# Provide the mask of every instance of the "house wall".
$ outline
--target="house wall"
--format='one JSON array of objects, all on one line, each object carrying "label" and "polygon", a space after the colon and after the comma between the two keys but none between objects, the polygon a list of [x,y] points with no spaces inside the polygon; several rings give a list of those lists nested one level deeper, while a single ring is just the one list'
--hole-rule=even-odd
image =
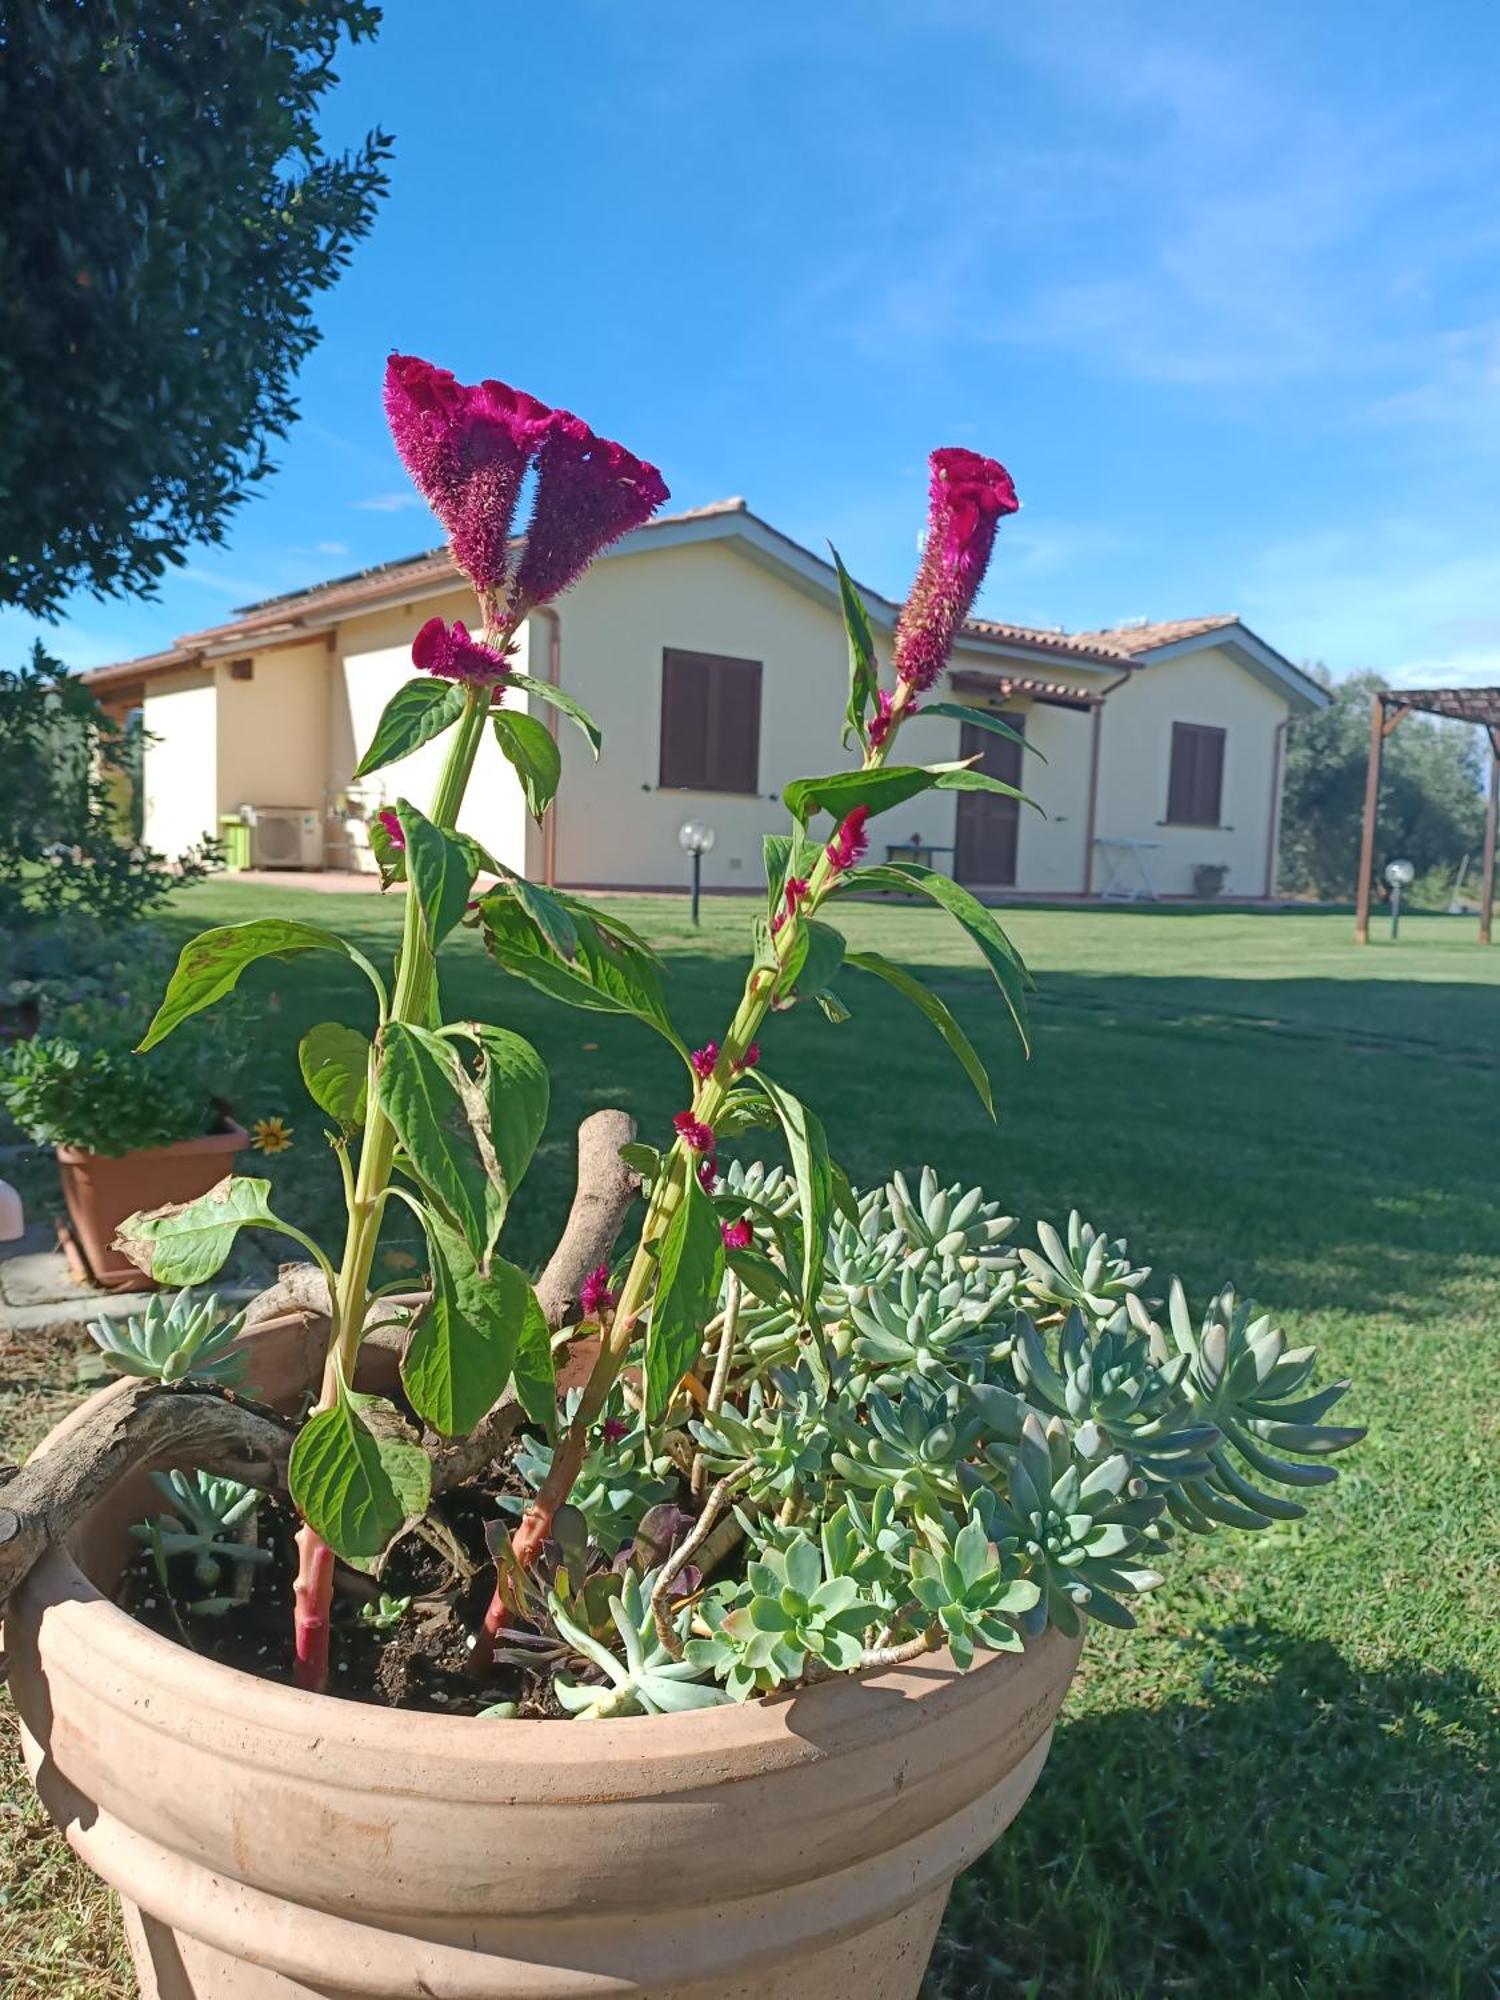
[{"label": "house wall", "polygon": [[228,658],[215,662],[219,725],[217,735],[217,796],[221,813],[236,813],[242,805],[323,808],[326,783],[330,656],[323,634],[307,642],[235,656],[252,658],[252,679],[232,679]]},{"label": "house wall", "polygon": [[[717,841],[703,862],[703,884],[712,889],[752,888],[762,883],[762,836],[787,825],[779,791],[791,777],[838,769],[845,758],[839,742],[846,691],[847,653],[840,620],[834,608],[721,545],[703,544],[619,556],[597,566],[561,601],[563,685],[594,714],[605,736],[601,762],[596,766],[564,737],[564,775],[558,801],[557,874],[561,883],[674,886],[687,881],[690,864],[678,844],[678,828],[691,818],[713,826]],[[758,659],[763,663],[759,792],[754,796],[659,788],[660,715],[663,650],[668,647]]]},{"label": "house wall", "polygon": [[[1277,728],[1289,714],[1286,700],[1211,646],[1173,659],[1145,664],[1107,700],[1103,716],[1097,832],[1160,842],[1148,859],[1154,884],[1163,895],[1191,895],[1196,863],[1223,863],[1230,869],[1223,893],[1232,897],[1261,896],[1265,891],[1267,845],[1273,820],[1272,786]],[[1205,724],[1225,729],[1221,826],[1215,829],[1165,825],[1173,722]],[[1107,866],[1096,858],[1094,887],[1102,887]]]},{"label": "house wall", "polygon": [[144,841],[149,846],[172,859],[208,835],[217,833],[217,695],[213,671],[194,670],[179,674],[164,675],[147,682],[144,698]]},{"label": "house wall", "polygon": [[[387,702],[402,684],[415,676],[410,647],[418,628],[431,616],[474,621],[473,594],[462,589],[354,618],[338,627],[327,686],[326,767],[329,796],[333,800],[351,786],[352,775]],[[492,737],[486,736],[479,749],[462,819],[463,827],[505,865],[534,875],[540,873],[540,844],[527,818],[519,784]],[[448,742],[445,737],[431,740],[409,755],[360,781],[355,789],[368,815],[404,796],[425,811],[431,804]],[[515,665],[519,671],[533,673],[530,627],[520,635]],[[587,762],[587,751],[580,736],[578,746]]]}]

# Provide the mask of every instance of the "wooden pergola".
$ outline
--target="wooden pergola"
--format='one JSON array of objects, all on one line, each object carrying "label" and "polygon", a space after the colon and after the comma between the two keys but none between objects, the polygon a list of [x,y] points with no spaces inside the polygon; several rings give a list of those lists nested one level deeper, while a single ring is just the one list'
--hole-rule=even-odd
[{"label": "wooden pergola", "polygon": [[1495,880],[1497,814],[1500,810],[1500,687],[1377,691],[1372,700],[1371,733],[1357,894],[1355,942],[1368,943],[1376,821],[1384,742],[1410,713],[1417,711],[1485,728],[1491,753],[1480,889],[1479,943],[1490,944]]}]

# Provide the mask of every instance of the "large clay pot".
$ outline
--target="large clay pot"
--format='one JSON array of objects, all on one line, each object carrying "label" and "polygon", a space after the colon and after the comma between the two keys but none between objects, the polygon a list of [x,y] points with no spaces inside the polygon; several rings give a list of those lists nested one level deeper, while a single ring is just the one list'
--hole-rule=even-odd
[{"label": "large clay pot", "polygon": [[111,1246],[121,1223],[134,1212],[198,1198],[233,1171],[235,1155],[248,1145],[248,1133],[231,1120],[220,1131],[161,1147],[140,1149],[110,1158],[63,1145],[55,1149],[64,1197],[77,1244],[98,1286],[109,1291],[150,1290],[152,1281]]},{"label": "large clay pot", "polygon": [[[799,1694],[677,1716],[590,1722],[490,1721],[388,1710],[295,1691],[204,1660],[139,1626],[105,1596],[143,1496],[122,1490],[90,1517],[73,1554],[51,1553],[14,1599],[6,1635],[27,1758],[40,1796],[79,1854],[120,1893],[143,1994],[171,2000],[627,2000],[914,2000],[954,1874],[980,1856],[1019,1810],[1041,1770],[1079,1645],[1055,1633],[961,1676],[941,1652],[895,1670],[834,1679]],[[320,1343],[302,1320],[274,1323],[251,1337],[261,1389],[284,1399],[311,1378]]]}]

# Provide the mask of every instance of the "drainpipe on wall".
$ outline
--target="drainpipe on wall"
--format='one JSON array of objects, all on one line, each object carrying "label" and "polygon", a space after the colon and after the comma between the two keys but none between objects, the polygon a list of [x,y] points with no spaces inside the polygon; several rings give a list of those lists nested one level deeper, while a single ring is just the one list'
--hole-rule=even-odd
[{"label": "drainpipe on wall", "polygon": [[1094,851],[1096,829],[1098,776],[1100,762],[1103,706],[1107,697],[1131,678],[1132,668],[1098,692],[1093,709],[1092,721],[1089,788],[1086,821],[1084,867],[1082,895],[1086,901],[1093,893]]},{"label": "drainpipe on wall", "polygon": [[1264,896],[1269,901],[1274,897],[1279,828],[1279,811],[1282,763],[1289,719],[1284,717],[1276,726],[1274,734]]},{"label": "drainpipe on wall", "polygon": [[[558,797],[554,796],[542,827],[542,878],[544,886],[553,887],[556,883],[558,820],[559,805]],[[547,682],[554,687],[561,687],[561,620],[555,608],[546,605],[534,607],[531,616],[547,620],[549,635]],[[545,719],[549,732],[556,738],[558,731],[557,711],[549,705]]]}]

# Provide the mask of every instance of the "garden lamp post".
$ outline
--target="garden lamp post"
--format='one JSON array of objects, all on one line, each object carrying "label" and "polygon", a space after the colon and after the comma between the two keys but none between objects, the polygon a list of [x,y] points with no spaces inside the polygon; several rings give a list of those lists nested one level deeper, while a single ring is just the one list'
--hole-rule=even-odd
[{"label": "garden lamp post", "polygon": [[1393,942],[1399,936],[1402,889],[1413,881],[1415,873],[1414,865],[1405,859],[1397,859],[1390,862],[1385,869],[1385,878],[1391,889],[1391,935]]},{"label": "garden lamp post", "polygon": [[713,828],[701,822],[690,821],[683,824],[679,830],[679,844],[692,858],[691,916],[693,925],[698,927],[700,920],[700,901],[702,856],[713,848],[716,836]]}]

